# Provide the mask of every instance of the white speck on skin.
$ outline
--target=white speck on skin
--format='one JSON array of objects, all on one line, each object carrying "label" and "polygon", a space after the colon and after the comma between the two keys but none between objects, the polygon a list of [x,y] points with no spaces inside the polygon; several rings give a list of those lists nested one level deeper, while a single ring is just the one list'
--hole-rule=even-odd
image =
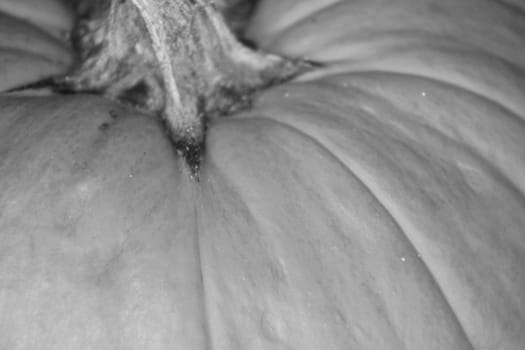
[{"label": "white speck on skin", "polygon": [[423,91],[421,92],[421,96],[426,97],[426,93],[427,92]]},{"label": "white speck on skin", "polygon": [[364,103],[361,107],[363,111],[372,115],[376,115],[376,111],[370,106],[365,104]]},{"label": "white speck on skin", "polygon": [[406,257],[401,257],[401,261],[404,262],[406,262]]},{"label": "white speck on skin", "polygon": [[95,191],[97,186],[95,182],[89,181],[82,181],[77,185],[76,190],[76,198],[77,198],[82,201],[86,201],[90,199],[93,195]]}]

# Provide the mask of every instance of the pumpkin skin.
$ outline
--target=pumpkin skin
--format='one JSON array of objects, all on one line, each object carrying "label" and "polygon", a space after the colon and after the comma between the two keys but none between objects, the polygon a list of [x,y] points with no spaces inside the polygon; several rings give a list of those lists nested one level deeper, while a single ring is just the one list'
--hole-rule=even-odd
[{"label": "pumpkin skin", "polygon": [[[72,349],[115,349],[164,348],[175,345],[191,349],[200,347],[190,340],[201,328],[198,311],[200,305],[191,302],[201,302],[199,269],[196,263],[193,207],[179,208],[179,200],[188,201],[191,197],[191,183],[158,124],[149,117],[128,115],[114,122],[110,113],[122,113],[118,108],[99,99],[83,98],[46,97],[41,99],[22,98],[2,100],[2,111],[11,117],[2,119],[3,157],[1,188],[6,190],[2,196],[2,293],[2,349]],[[29,128],[38,134],[36,144],[27,133]],[[122,258],[128,254],[130,260],[121,265]],[[36,119],[33,107],[42,112]],[[57,122],[65,127],[60,130],[55,128]],[[125,255],[115,260],[117,251]],[[26,185],[33,182],[35,186],[30,189]],[[40,126],[27,127],[35,122]],[[112,183],[113,191],[106,187]]]},{"label": "pumpkin skin", "polygon": [[[518,13],[497,2],[475,2],[399,1],[388,7],[385,1],[354,2],[262,1],[249,35],[270,50],[326,61],[325,69],[260,94],[250,111],[215,121],[210,127],[199,182],[192,181],[183,161],[176,157],[158,122],[96,97],[1,97],[0,233],[2,237],[0,267],[1,347],[12,349],[80,348],[125,349],[522,349],[525,324],[525,197],[525,142],[523,70],[523,22]],[[451,16],[468,12],[468,25]],[[447,13],[429,17],[438,6]],[[401,12],[415,21],[396,19]],[[487,17],[495,25],[485,28]]]},{"label": "pumpkin skin", "polygon": [[38,27],[47,33],[59,38],[68,35],[72,28],[74,19],[68,6],[73,1],[69,0],[60,1],[54,0],[3,0],[0,4],[0,11],[32,24]]},{"label": "pumpkin skin", "polygon": [[74,59],[71,51],[64,42],[57,36],[72,29],[72,17],[68,10],[53,0],[44,1],[36,0],[15,1],[5,0],[0,3],[0,91],[5,91],[47,78],[66,73]]}]

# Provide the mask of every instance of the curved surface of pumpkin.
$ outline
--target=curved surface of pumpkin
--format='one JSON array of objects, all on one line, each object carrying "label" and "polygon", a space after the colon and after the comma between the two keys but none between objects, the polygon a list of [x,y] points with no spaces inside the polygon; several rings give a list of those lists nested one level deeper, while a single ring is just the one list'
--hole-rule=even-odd
[{"label": "curved surface of pumpkin", "polygon": [[384,0],[362,1],[310,0],[306,1],[292,0],[283,1],[268,0],[261,2],[259,11],[249,32],[251,38],[267,49],[291,56],[305,57],[330,64],[324,74],[342,72],[382,71],[415,75],[446,82],[466,89],[502,104],[524,118],[525,102],[523,98],[525,61],[524,15],[513,7],[491,0],[434,1],[402,0],[392,1]]},{"label": "curved surface of pumpkin", "polygon": [[58,38],[62,38],[68,34],[72,28],[73,24],[73,17],[71,11],[68,6],[73,0],[2,0],[0,3],[0,12],[2,12],[29,22],[50,34]]},{"label": "curved surface of pumpkin", "polygon": [[326,68],[260,94],[251,110],[211,123],[199,183],[190,181],[185,164],[175,156],[158,123],[99,99],[87,97],[1,97],[0,200],[2,247],[0,269],[1,347],[16,349],[98,348],[103,349],[162,349],[173,347],[193,349],[521,349],[525,339],[525,268],[525,111],[523,16],[501,1],[336,1],[262,0],[249,34],[265,48],[287,54],[304,56],[327,63]]},{"label": "curved surface of pumpkin", "polygon": [[[0,6],[0,91],[5,91],[47,78],[66,73],[73,61],[73,56],[70,50],[63,41],[41,28],[39,19],[43,16],[42,20],[47,18],[47,21],[59,22],[58,18],[64,17],[71,21],[71,15],[64,11],[56,10],[59,6],[56,1],[50,1],[56,5],[45,7],[48,11],[35,11],[36,2],[21,2],[1,1]],[[33,12],[37,18],[30,17]]]},{"label": "curved surface of pumpkin", "polygon": [[101,99],[88,97],[70,98],[62,97],[0,97],[1,122],[0,232],[2,236],[0,259],[0,349],[167,349],[171,348],[206,349],[200,268],[193,205],[188,205],[193,199],[193,184],[174,152],[159,123],[148,117],[133,114]]},{"label": "curved surface of pumpkin", "polygon": [[[524,260],[525,204],[522,177],[514,176],[523,172],[523,137],[525,129],[521,119],[480,97],[451,86],[419,78],[380,73],[353,73],[276,89],[262,98],[251,113],[218,123],[209,136],[209,157],[203,168],[202,189],[214,198],[230,189],[234,198],[212,205],[208,199],[203,201],[200,221],[210,223],[199,234],[211,241],[204,257],[209,260],[209,279],[228,291],[216,292],[222,297],[220,305],[231,305],[234,311],[221,313],[221,323],[239,330],[233,334],[249,334],[243,312],[250,305],[261,314],[267,309],[283,318],[280,322],[287,341],[290,333],[298,335],[290,348],[320,348],[332,340],[334,349],[351,345],[359,349],[429,349],[490,348],[519,349],[523,341],[524,310],[521,298],[525,285],[522,269]],[[234,212],[247,212],[234,223],[223,218],[236,218]],[[254,274],[255,266],[265,266],[269,272]],[[238,275],[247,277],[248,282],[234,281]],[[256,295],[263,300],[253,304]],[[294,321],[308,319],[298,326]],[[420,96],[423,85],[427,96]],[[252,332],[259,325],[254,320]],[[228,275],[232,285],[225,284]]]}]

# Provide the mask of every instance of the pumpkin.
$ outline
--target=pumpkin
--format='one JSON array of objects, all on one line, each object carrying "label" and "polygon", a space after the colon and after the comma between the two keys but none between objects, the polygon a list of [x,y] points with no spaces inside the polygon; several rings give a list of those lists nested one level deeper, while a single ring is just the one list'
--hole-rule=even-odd
[{"label": "pumpkin", "polygon": [[44,1],[19,1],[3,0],[0,5],[0,91],[4,91],[53,76],[65,73],[72,62],[72,54],[61,38],[63,33],[71,30],[72,15],[56,1],[52,0]]},{"label": "pumpkin", "polygon": [[[525,343],[525,35],[524,7],[517,1],[446,0],[348,1],[326,0],[261,0],[247,31],[248,37],[267,51],[324,62],[324,67],[259,93],[248,110],[214,120],[208,127],[205,152],[196,182],[184,160],[177,155],[160,121],[99,96],[81,95],[40,95],[4,93],[0,97],[0,349],[521,349]],[[22,63],[26,51],[39,50],[35,57],[65,57],[63,46],[52,44],[37,21],[18,22],[16,34],[38,43],[19,50],[16,77],[2,69],[3,90],[58,73],[43,63]],[[2,41],[2,61],[13,46],[25,44]]]}]

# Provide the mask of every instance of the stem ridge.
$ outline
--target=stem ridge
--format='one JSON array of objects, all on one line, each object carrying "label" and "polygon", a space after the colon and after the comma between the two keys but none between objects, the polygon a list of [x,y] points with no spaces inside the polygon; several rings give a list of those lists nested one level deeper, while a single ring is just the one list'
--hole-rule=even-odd
[{"label": "stem ridge", "polygon": [[[219,1],[215,4],[209,0],[81,0],[79,7],[84,16],[74,32],[81,62],[61,81],[74,91],[99,91],[109,98],[130,102],[143,111],[158,115],[163,119],[175,144],[180,145],[200,145],[204,142],[206,122],[218,116],[234,112],[249,105],[250,98],[258,90],[291,78],[314,67],[311,63],[300,59],[290,59],[254,50],[240,43],[225,22],[219,9],[232,9],[227,4],[233,3],[237,6],[242,0]],[[192,147],[180,146],[184,150]],[[194,152],[182,152],[187,155]]]}]

